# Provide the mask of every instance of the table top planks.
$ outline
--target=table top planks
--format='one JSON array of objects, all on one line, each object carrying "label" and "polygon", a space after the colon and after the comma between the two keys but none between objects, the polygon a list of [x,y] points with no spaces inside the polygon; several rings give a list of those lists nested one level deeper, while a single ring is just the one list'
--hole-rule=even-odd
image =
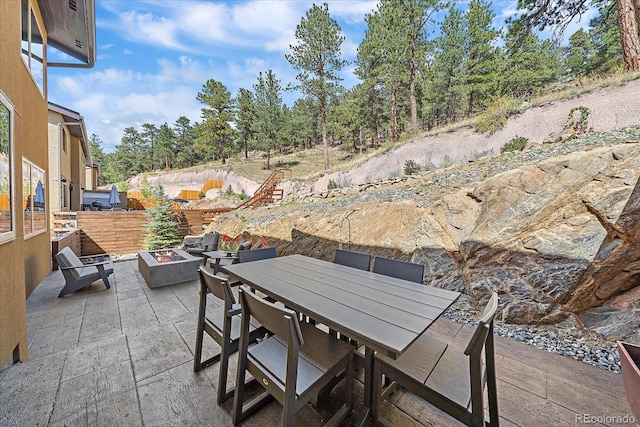
[{"label": "table top planks", "polygon": [[375,350],[394,358],[400,354],[446,310],[461,295],[456,292],[415,283],[312,258],[301,255],[292,255],[283,257],[224,266],[223,271],[292,308],[301,312]]}]

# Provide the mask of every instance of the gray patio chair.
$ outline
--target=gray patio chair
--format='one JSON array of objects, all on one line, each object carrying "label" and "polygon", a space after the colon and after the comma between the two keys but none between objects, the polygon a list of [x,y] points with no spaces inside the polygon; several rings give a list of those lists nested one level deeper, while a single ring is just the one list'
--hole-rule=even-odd
[{"label": "gray patio chair", "polygon": [[[250,251],[251,245],[251,241],[245,241],[239,245],[237,251],[238,257],[231,259],[220,259],[218,266],[220,267],[233,264],[240,262],[240,255],[241,253]],[[242,283],[239,281],[234,281],[229,283],[233,287],[240,285]],[[222,272],[218,272],[217,274],[222,277],[229,278],[226,274]]]},{"label": "gray patio chair", "polygon": [[203,252],[207,252],[216,250],[218,245],[219,238],[219,234],[215,232],[211,233],[205,233],[202,240],[200,246],[187,248],[186,250],[189,254],[202,257]]},{"label": "gray patio chair", "polygon": [[[336,249],[333,262],[339,264],[359,269],[368,271],[370,265],[371,255],[363,253],[339,249]],[[336,331],[330,328],[329,333],[336,338],[338,335]],[[344,341],[352,341],[347,337],[341,334],[341,339]],[[315,324],[315,319],[306,319],[311,324]],[[357,345],[354,340],[351,344]]]},{"label": "gray patio chair", "polygon": [[275,247],[270,247],[266,248],[263,248],[251,250],[244,250],[238,252],[238,263],[244,263],[263,259],[276,258],[277,252]]},{"label": "gray patio chair", "polygon": [[[197,372],[220,360],[220,365],[219,369],[217,403],[220,404],[229,399],[234,394],[234,388],[227,390],[228,357],[239,349],[241,307],[236,302],[227,280],[213,274],[211,270],[206,267],[199,267],[200,292],[193,371]],[[204,332],[206,332],[220,347],[220,352],[203,361],[202,356]],[[249,341],[252,342],[263,336],[266,332],[264,328],[249,324]],[[222,308],[207,314],[207,307],[208,293],[218,300],[222,300]]]},{"label": "gray patio chair", "polygon": [[368,254],[344,250],[340,249],[336,249],[333,262],[339,264],[363,270],[369,270],[371,256]]},{"label": "gray patio chair", "polygon": [[[486,425],[493,426],[499,425],[494,354],[493,325],[498,303],[498,295],[494,292],[483,312],[474,333],[463,352],[426,334],[422,334],[396,361],[377,353],[374,360],[373,405],[372,418],[375,423],[383,422],[378,417],[381,400],[388,395],[394,383],[381,395],[381,375],[386,377],[442,410],[468,426],[485,426],[484,397],[484,387],[486,382],[488,399],[489,419]],[[483,352],[485,361],[483,366]]]},{"label": "gray patio chair", "polygon": [[[239,291],[239,297],[243,311],[238,362],[237,385],[233,408],[233,422],[236,426],[273,397],[283,405],[282,426],[292,426],[294,415],[308,402],[315,397],[322,388],[342,373],[345,378],[345,402],[328,421],[326,425],[337,425],[351,413],[353,398],[353,351],[352,347],[324,333],[311,325],[299,323],[295,312],[261,299],[242,287]],[[274,335],[249,348],[249,315],[253,317],[267,328]],[[244,382],[246,371],[250,372],[267,391],[244,405]]]},{"label": "gray patio chair", "polygon": [[401,279],[418,283],[422,283],[424,274],[424,265],[404,261],[381,257],[376,257],[374,261],[373,272]]},{"label": "gray patio chair", "polygon": [[[67,294],[87,286],[101,278],[106,288],[110,288],[108,276],[113,273],[113,266],[110,260],[106,260],[84,264],[81,259],[90,257],[79,257],[68,247],[63,247],[55,256],[60,269],[65,279],[65,284],[57,297],[63,297]],[[90,256],[95,259],[106,258],[106,254],[102,256]]]}]

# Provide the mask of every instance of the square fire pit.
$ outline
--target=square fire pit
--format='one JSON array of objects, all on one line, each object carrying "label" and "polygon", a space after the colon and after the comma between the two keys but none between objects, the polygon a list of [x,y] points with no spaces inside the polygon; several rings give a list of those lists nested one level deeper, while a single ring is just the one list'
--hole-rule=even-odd
[{"label": "square fire pit", "polygon": [[152,251],[144,251],[138,252],[138,268],[146,283],[149,288],[153,288],[166,285],[190,281],[198,279],[198,270],[200,258],[194,257],[186,252],[179,249],[172,248]]}]

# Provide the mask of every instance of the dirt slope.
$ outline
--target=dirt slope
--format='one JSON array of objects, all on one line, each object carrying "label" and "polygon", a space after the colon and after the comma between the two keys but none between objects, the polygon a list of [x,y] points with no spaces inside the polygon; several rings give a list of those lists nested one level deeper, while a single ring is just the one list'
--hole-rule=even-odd
[{"label": "dirt slope", "polygon": [[553,102],[526,110],[524,113],[511,117],[504,128],[492,135],[480,134],[468,128],[453,132],[422,138],[379,156],[373,158],[361,165],[347,172],[338,172],[326,175],[318,179],[314,185],[315,190],[326,189],[329,180],[339,183],[361,184],[379,179],[384,179],[394,175],[402,174],[405,161],[412,159],[422,166],[428,164],[437,167],[447,162],[465,162],[477,156],[494,153],[499,153],[502,146],[517,136],[528,138],[530,142],[541,143],[551,135],[562,131],[568,120],[569,113],[573,107],[585,106],[590,110],[588,125],[595,131],[606,131],[640,123],[640,80],[636,80],[622,85],[602,88],[569,100]]},{"label": "dirt slope", "polygon": [[[410,159],[422,166],[429,164],[433,168],[448,163],[461,163],[485,154],[499,153],[502,146],[517,136],[528,138],[531,143],[542,143],[551,135],[562,131],[568,120],[569,113],[572,108],[583,106],[588,108],[590,112],[588,124],[594,131],[604,131],[640,124],[640,79],[625,84],[598,89],[569,100],[557,101],[529,109],[523,113],[511,117],[504,128],[492,135],[479,134],[469,128],[447,133],[421,138],[373,158],[364,163],[345,172],[336,172],[325,175],[310,184],[317,192],[326,189],[330,179],[341,185],[354,184],[361,184],[402,174],[405,162]],[[211,169],[197,172],[177,172],[152,174],[148,174],[148,183],[153,186],[161,184],[170,197],[177,197],[181,189],[200,190],[206,179],[223,179],[225,189],[230,185],[235,192],[239,193],[243,190],[251,196],[260,184],[231,172]],[[142,185],[142,176],[131,178],[130,184],[134,191]],[[207,194],[207,199],[216,199],[218,190],[210,190]],[[287,185],[283,183],[282,187],[286,189]]]}]

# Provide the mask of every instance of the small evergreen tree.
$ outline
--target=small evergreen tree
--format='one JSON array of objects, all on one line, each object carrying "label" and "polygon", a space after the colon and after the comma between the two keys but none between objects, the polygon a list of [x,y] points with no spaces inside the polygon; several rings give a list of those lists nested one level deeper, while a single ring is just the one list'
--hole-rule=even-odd
[{"label": "small evergreen tree", "polygon": [[145,213],[150,222],[146,227],[147,234],[144,239],[144,246],[146,250],[152,250],[175,247],[180,242],[180,238],[178,234],[178,228],[175,219],[172,203],[165,194],[162,186],[159,186],[154,189],[153,196],[157,203],[151,206]]}]

